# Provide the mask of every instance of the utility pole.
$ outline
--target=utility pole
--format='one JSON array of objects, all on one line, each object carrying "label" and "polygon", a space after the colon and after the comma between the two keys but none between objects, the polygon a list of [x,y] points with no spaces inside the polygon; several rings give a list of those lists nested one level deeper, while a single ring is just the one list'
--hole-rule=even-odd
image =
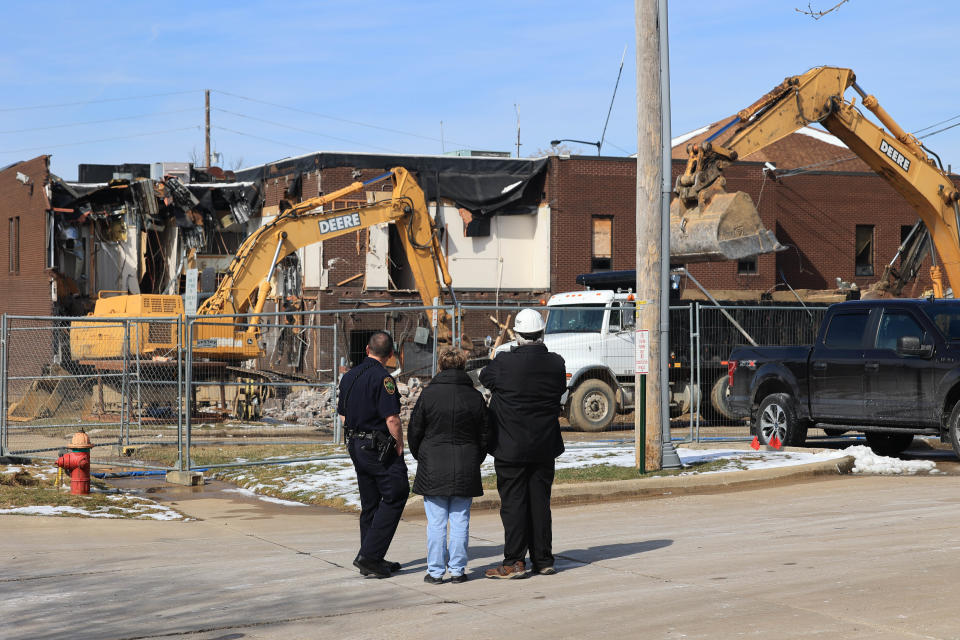
[{"label": "utility pole", "polygon": [[205,158],[206,168],[211,167],[210,127],[210,91],[205,89]]},{"label": "utility pole", "polygon": [[[641,388],[641,373],[646,372],[646,392],[644,420],[635,411],[636,466],[647,471],[681,466],[670,439],[668,402],[669,384],[666,356],[669,352],[669,300],[667,283],[669,266],[669,186],[670,179],[669,120],[669,86],[667,70],[666,19],[666,0],[635,0],[637,63],[637,103],[638,125],[636,244],[637,297],[640,302],[636,341],[637,357],[636,390]],[[644,453],[641,461],[641,441]]]}]

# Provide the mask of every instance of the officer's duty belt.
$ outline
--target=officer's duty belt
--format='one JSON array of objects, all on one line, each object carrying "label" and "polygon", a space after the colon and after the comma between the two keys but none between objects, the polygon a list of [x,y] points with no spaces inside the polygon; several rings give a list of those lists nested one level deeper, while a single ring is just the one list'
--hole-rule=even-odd
[{"label": "officer's duty belt", "polygon": [[345,434],[347,438],[358,439],[373,439],[375,432],[346,430]]}]

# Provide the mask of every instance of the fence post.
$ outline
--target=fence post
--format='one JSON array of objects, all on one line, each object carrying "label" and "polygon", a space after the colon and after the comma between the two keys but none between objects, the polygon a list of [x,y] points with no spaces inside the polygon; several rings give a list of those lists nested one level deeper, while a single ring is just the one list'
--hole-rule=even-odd
[{"label": "fence post", "polygon": [[0,323],[0,410],[2,410],[2,415],[0,415],[0,456],[7,455],[8,449],[8,412],[7,408],[8,400],[8,373],[7,369],[9,340],[8,339],[8,321],[7,314],[3,313]]},{"label": "fence post", "polygon": [[[434,309],[431,310],[431,324],[433,336],[432,347],[432,363],[431,378],[435,377],[437,369],[438,321],[440,310],[437,308],[439,304],[439,298],[435,296],[433,299],[433,303]],[[451,331],[456,329],[455,323],[451,318]],[[451,339],[451,345],[455,342]]]},{"label": "fence post", "polygon": [[190,471],[192,467],[191,456],[192,402],[193,398],[192,377],[193,353],[192,340],[195,317],[185,316],[186,325],[185,330],[186,350],[185,373],[185,382],[184,387],[185,393],[183,414],[184,412],[184,427],[185,433],[183,459],[184,457],[184,470]]},{"label": "fence post", "polygon": [[178,400],[177,423],[177,439],[178,455],[177,468],[181,471],[185,470],[185,459],[183,441],[183,430],[184,426],[183,417],[184,398],[183,381],[184,376],[183,367],[184,363],[183,352],[183,346],[184,326],[183,317],[177,317],[176,321],[177,325],[177,388]]},{"label": "fence post", "polygon": [[[698,398],[700,389],[701,375],[701,315],[702,305],[698,302],[693,302],[694,308],[693,316],[695,323],[695,370],[695,374],[693,382],[696,386]],[[698,406],[695,415],[695,434],[694,441],[700,443],[700,412]]]},{"label": "fence post", "polygon": [[130,327],[129,320],[125,319],[123,322],[124,329],[122,354],[123,354],[121,382],[121,405],[120,417],[121,437],[124,445],[129,446],[129,438],[127,401],[129,369],[129,331]]},{"label": "fence post", "polygon": [[340,420],[338,409],[339,358],[338,347],[338,326],[339,314],[335,313],[333,317],[333,346],[332,355],[333,359],[332,376],[332,402],[334,410],[333,423],[333,436],[334,444],[339,444],[342,439],[341,431],[342,427]]}]

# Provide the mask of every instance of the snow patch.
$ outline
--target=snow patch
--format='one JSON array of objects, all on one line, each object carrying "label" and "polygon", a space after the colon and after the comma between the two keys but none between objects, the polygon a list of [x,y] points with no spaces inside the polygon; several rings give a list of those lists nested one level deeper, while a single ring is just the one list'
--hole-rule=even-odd
[{"label": "snow patch", "polygon": [[923,460],[905,460],[877,455],[869,447],[862,445],[856,445],[843,450],[844,455],[853,455],[855,459],[855,465],[852,471],[859,474],[902,475],[914,475],[919,472],[932,472],[936,471],[936,465],[933,461]]},{"label": "snow patch", "polygon": [[797,129],[796,133],[808,136],[823,142],[836,146],[844,148],[848,148],[839,138],[825,131],[807,126]]},{"label": "snow patch", "polygon": [[697,136],[709,130],[709,126],[705,126],[703,127],[686,133],[672,139],[671,142],[671,147],[676,147]]}]

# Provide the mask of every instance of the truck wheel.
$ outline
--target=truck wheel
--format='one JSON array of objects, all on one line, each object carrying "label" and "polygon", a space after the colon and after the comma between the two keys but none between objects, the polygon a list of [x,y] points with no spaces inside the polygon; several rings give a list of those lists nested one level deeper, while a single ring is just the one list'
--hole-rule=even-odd
[{"label": "truck wheel", "polygon": [[807,424],[796,416],[793,399],[788,393],[775,393],[765,397],[760,404],[756,418],[755,431],[761,443],[768,446],[775,436],[784,446],[801,446],[806,442]]},{"label": "truck wheel", "polygon": [[604,381],[597,379],[590,379],[583,382],[574,389],[570,401],[569,420],[572,427],[589,432],[601,431],[613,422],[616,411],[616,404],[613,390]]},{"label": "truck wheel", "polygon": [[960,401],[953,406],[947,425],[949,440],[955,454],[960,458]]},{"label": "truck wheel", "polygon": [[741,418],[737,416],[731,411],[728,402],[729,390],[728,379],[728,375],[722,375],[714,384],[711,390],[710,398],[713,409],[721,416],[729,420],[737,420]]},{"label": "truck wheel", "polygon": [[913,440],[913,435],[896,433],[894,434],[876,433],[866,432],[866,440],[868,445],[875,454],[883,456],[895,456],[909,447]]}]

